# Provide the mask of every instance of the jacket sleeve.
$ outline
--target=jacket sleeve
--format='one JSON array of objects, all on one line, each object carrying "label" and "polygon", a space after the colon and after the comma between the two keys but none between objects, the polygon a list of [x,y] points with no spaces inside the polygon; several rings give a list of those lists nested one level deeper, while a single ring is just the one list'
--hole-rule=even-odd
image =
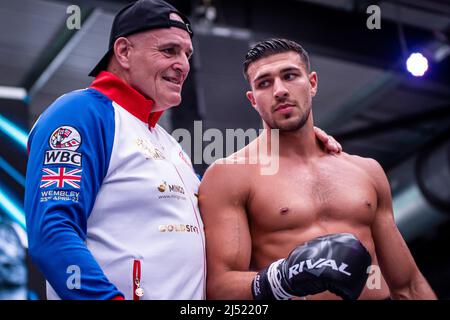
[{"label": "jacket sleeve", "polygon": [[28,143],[29,157],[27,167],[25,199],[25,207],[30,256],[43,273],[46,279],[62,299],[110,299],[122,295],[118,290],[107,278],[85,243],[87,232],[87,220],[91,212],[98,192],[108,169],[114,138],[114,111],[111,105],[94,98],[88,89],[67,94],[56,100],[41,116],[31,131]]}]

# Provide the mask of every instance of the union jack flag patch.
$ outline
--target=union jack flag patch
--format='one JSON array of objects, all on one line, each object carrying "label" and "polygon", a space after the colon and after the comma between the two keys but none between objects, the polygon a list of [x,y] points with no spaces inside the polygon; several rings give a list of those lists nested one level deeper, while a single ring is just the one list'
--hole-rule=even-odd
[{"label": "union jack flag patch", "polygon": [[42,168],[43,174],[41,180],[40,188],[46,188],[54,185],[58,188],[65,188],[66,184],[76,189],[80,189],[79,183],[81,180],[81,175],[82,169],[67,169],[63,167],[55,168],[57,170],[53,170],[46,168]]}]

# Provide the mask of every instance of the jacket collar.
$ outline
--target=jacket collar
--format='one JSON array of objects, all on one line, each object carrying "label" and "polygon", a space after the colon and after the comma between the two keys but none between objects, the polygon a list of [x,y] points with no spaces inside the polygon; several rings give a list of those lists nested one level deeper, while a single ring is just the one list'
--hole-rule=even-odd
[{"label": "jacket collar", "polygon": [[147,99],[141,94],[117,76],[107,71],[101,71],[91,84],[90,88],[97,90],[122,107],[141,121],[147,123],[150,129],[154,127],[164,111],[152,112],[154,101],[150,99]]}]

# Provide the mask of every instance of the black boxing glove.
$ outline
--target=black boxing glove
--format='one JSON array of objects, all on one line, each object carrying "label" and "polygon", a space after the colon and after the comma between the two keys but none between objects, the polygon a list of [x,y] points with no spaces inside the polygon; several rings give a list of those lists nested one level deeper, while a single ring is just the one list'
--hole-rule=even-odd
[{"label": "black boxing glove", "polygon": [[255,300],[284,300],[297,296],[301,297],[319,293],[327,290],[338,295],[347,300],[356,300],[361,293],[368,278],[367,268],[371,265],[371,257],[369,253],[359,240],[351,234],[341,233],[319,237],[309,241],[293,250],[287,258],[278,260],[259,272],[252,282],[252,292]]}]

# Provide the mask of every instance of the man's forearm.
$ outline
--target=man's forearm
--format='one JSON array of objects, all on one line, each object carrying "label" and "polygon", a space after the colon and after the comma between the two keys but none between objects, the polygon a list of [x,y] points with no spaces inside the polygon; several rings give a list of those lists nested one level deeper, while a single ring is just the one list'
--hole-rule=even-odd
[{"label": "man's forearm", "polygon": [[252,300],[253,298],[251,287],[252,282],[255,276],[256,276],[256,272],[229,271],[223,274],[219,277],[214,277],[208,276],[207,285],[207,299],[220,300]]},{"label": "man's forearm", "polygon": [[64,218],[64,212],[56,210],[48,210],[44,215],[46,218],[38,220],[46,222],[41,225],[33,219],[29,220],[28,228],[29,246],[29,254],[44,275],[46,279],[61,299],[73,299],[77,300],[90,299],[111,299],[122,295],[115,286],[107,278],[83,240],[74,229],[70,226],[71,222]]},{"label": "man's forearm", "polygon": [[421,273],[412,280],[408,286],[400,290],[392,290],[391,297],[396,300],[436,300],[437,296],[436,295],[427,281]]}]

